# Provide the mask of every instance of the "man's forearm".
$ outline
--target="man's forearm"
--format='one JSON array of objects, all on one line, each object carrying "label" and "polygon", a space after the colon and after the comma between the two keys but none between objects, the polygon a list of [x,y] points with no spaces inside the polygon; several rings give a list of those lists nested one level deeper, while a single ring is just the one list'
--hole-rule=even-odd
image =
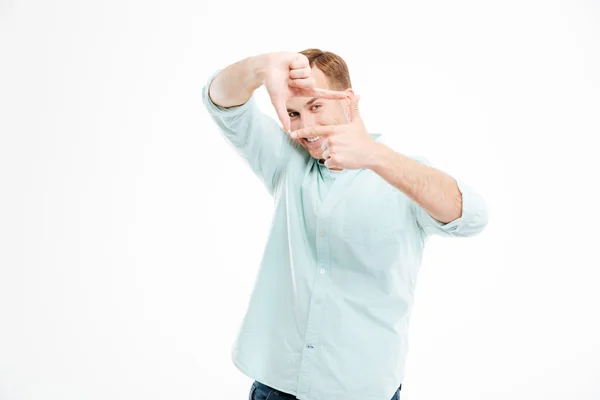
[{"label": "man's forearm", "polygon": [[242,105],[248,101],[252,95],[254,91],[262,85],[262,77],[264,65],[264,60],[262,55],[249,57],[225,68],[217,74],[211,83],[209,89],[209,95],[212,102],[221,107],[230,107]]},{"label": "man's forearm", "polygon": [[375,143],[372,162],[367,168],[371,169],[385,180],[416,202],[434,218],[443,223],[448,223],[462,216],[462,195],[454,178],[443,172],[398,153],[381,143]]}]

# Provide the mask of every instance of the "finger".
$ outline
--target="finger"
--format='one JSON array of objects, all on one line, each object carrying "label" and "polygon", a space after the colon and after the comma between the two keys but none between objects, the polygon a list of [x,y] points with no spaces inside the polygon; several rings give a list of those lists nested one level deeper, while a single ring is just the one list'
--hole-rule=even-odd
[{"label": "finger", "polygon": [[314,88],[315,83],[314,78],[310,77],[306,78],[296,79],[290,79],[288,83],[291,86],[300,88],[305,89],[310,89]]},{"label": "finger", "polygon": [[274,106],[279,119],[282,124],[283,130],[290,133],[291,125],[290,118],[287,110],[286,101],[280,101],[277,99],[272,99],[272,103]]},{"label": "finger", "polygon": [[358,120],[362,119],[361,118],[359,110],[358,103],[360,99],[360,95],[355,95],[351,98],[350,107],[350,118],[351,122]]},{"label": "finger", "polygon": [[311,138],[319,136],[324,137],[335,133],[335,126],[320,126],[316,127],[305,128],[291,132],[291,137],[299,139],[304,138]]},{"label": "finger", "polygon": [[332,168],[339,167],[338,163],[336,159],[330,155],[329,156],[327,159],[326,158],[324,164],[327,168],[331,169]]},{"label": "finger", "polygon": [[299,69],[307,67],[309,67],[309,62],[307,57],[302,54],[298,53],[297,57],[290,63],[290,68],[293,69]]},{"label": "finger", "polygon": [[326,160],[330,158],[330,149],[326,149],[322,154],[322,158]]},{"label": "finger", "polygon": [[348,93],[343,91],[335,91],[316,88],[312,88],[307,94],[307,96],[319,97],[321,98],[342,100],[348,98]]},{"label": "finger", "polygon": [[303,68],[299,69],[292,69],[289,74],[291,79],[307,78],[311,76],[311,72],[310,68]]}]

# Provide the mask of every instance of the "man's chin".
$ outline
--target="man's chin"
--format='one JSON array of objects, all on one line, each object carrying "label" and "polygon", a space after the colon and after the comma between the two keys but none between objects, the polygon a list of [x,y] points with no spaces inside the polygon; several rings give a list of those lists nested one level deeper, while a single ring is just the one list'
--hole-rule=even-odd
[{"label": "man's chin", "polygon": [[319,153],[312,151],[314,152],[309,152],[310,155],[314,158],[318,159],[322,158],[322,152],[317,152]]},{"label": "man's chin", "polygon": [[303,146],[309,155],[314,158],[318,160],[322,158],[322,154],[324,153],[320,152],[318,153],[310,151],[305,147]]}]

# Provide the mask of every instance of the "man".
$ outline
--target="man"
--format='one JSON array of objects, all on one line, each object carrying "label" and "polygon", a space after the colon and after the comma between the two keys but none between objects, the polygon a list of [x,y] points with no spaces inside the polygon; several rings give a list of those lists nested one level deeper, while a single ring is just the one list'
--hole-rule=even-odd
[{"label": "man", "polygon": [[[245,59],[214,73],[203,88],[203,102],[225,138],[246,162],[274,198],[275,212],[268,240],[248,308],[232,350],[232,361],[241,372],[255,380],[250,391],[250,400],[281,399],[324,400],[399,400],[407,348],[407,334],[416,280],[426,239],[431,234],[459,237],[473,236],[481,232],[487,224],[487,206],[479,194],[465,183],[434,168],[423,158],[406,156],[384,145],[381,134],[369,134],[358,110],[358,95],[353,92],[346,63],[336,54],[309,49],[298,53],[284,52],[263,54]],[[252,93],[264,84],[283,128],[259,109]]]}]

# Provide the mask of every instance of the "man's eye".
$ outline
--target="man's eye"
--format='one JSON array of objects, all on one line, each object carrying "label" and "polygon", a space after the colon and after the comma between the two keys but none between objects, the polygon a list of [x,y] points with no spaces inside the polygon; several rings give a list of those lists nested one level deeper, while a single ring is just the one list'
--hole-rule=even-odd
[{"label": "man's eye", "polygon": [[313,105],[313,107],[323,107],[320,105]]},{"label": "man's eye", "polygon": [[292,118],[298,115],[297,114],[296,112],[291,112],[290,114],[289,112],[289,117]]}]

